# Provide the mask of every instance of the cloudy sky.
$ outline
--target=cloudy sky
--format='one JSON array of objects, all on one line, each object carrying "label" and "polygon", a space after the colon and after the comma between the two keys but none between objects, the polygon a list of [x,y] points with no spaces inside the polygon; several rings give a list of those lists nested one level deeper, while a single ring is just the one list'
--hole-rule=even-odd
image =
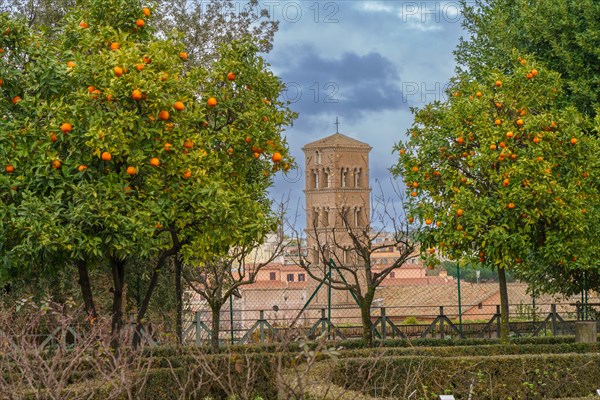
[{"label": "cloudy sky", "polygon": [[273,50],[267,57],[275,73],[285,81],[288,87],[286,98],[292,101],[291,108],[299,113],[299,117],[286,134],[293,155],[297,160],[299,168],[285,177],[277,177],[272,193],[274,199],[290,192],[293,206],[299,201],[301,213],[304,205],[304,156],[300,148],[308,143],[336,132],[335,119],[339,117],[341,133],[368,143],[373,147],[370,156],[370,177],[372,187],[377,180],[389,181],[388,168],[395,163],[392,146],[403,138],[413,119],[408,107],[420,106],[445,96],[444,89],[455,68],[452,52],[463,33],[458,1],[407,1],[393,0],[291,1],[261,0],[261,6],[267,8],[280,23]]}]

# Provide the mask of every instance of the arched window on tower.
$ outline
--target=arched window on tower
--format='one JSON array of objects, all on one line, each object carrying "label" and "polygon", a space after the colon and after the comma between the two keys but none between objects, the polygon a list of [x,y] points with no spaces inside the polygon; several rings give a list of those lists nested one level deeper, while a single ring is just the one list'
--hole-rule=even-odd
[{"label": "arched window on tower", "polygon": [[314,173],[314,188],[317,189],[319,188],[319,172],[318,170],[314,170],[313,175]]},{"label": "arched window on tower", "polygon": [[358,188],[359,186],[360,188],[360,180],[361,168],[355,168],[354,171],[354,187]]},{"label": "arched window on tower", "polygon": [[342,168],[341,171],[341,187],[343,188],[347,187],[347,178],[348,168]]},{"label": "arched window on tower", "polygon": [[317,150],[315,153],[315,160],[316,164],[321,164],[321,153]]}]

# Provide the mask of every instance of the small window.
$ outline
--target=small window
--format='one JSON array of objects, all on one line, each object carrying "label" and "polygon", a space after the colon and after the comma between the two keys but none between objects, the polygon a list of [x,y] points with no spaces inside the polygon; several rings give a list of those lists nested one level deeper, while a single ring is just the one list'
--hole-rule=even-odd
[{"label": "small window", "polygon": [[298,275],[298,282],[304,282],[305,280],[305,274],[303,273],[299,274]]},{"label": "small window", "polygon": [[276,272],[270,272],[269,277],[270,280],[272,281],[276,280]]},{"label": "small window", "polygon": [[287,281],[290,282],[294,282],[294,274],[287,274]]}]

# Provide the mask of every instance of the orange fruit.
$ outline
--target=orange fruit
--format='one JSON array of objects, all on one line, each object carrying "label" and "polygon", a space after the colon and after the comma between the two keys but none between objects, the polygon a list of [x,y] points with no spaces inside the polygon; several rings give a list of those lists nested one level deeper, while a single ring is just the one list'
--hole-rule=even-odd
[{"label": "orange fruit", "polygon": [[508,207],[509,209],[513,209],[515,208],[515,204],[513,202],[509,202],[511,203],[508,203]]},{"label": "orange fruit", "polygon": [[14,96],[12,99],[12,103],[15,105],[22,100],[20,96]]},{"label": "orange fruit", "polygon": [[230,71],[227,75],[227,79],[230,81],[231,81],[235,80],[236,76],[235,73],[231,72]]},{"label": "orange fruit", "polygon": [[250,137],[246,137],[245,140],[246,143],[250,143],[251,142],[251,138]]},{"label": "orange fruit", "polygon": [[105,161],[110,161],[112,157],[111,153],[109,152],[102,152],[101,157],[102,160]]},{"label": "orange fruit", "polygon": [[500,142],[499,146],[502,148],[506,148],[506,143],[504,142]]},{"label": "orange fruit", "polygon": [[89,26],[86,22],[82,20],[79,24],[79,28],[80,27],[84,29],[90,28],[89,27]]},{"label": "orange fruit", "polygon": [[525,59],[521,59],[520,61],[521,65],[524,65],[522,66],[526,65],[526,60]]},{"label": "orange fruit", "polygon": [[118,42],[115,42],[111,43],[110,47],[112,51],[115,51],[120,49],[120,44]]},{"label": "orange fruit", "polygon": [[414,181],[412,184],[413,187],[416,188],[419,186],[418,182]]},{"label": "orange fruit", "polygon": [[184,147],[190,149],[192,149],[194,145],[193,141],[189,140],[191,139],[186,139],[183,144]]},{"label": "orange fruit", "polygon": [[57,137],[55,133],[52,133],[50,136],[50,138],[51,142],[55,142],[57,141]]},{"label": "orange fruit", "polygon": [[106,99],[107,101],[111,102],[113,101],[113,97],[112,94],[107,94]]},{"label": "orange fruit", "polygon": [[412,172],[418,172],[419,168],[416,166],[415,166],[411,168]]},{"label": "orange fruit", "polygon": [[527,73],[526,76],[527,79],[532,79],[533,77],[534,76],[530,73]]},{"label": "orange fruit", "polygon": [[191,172],[189,169],[187,170],[183,173],[183,178],[186,179],[190,178],[191,176]]},{"label": "orange fruit", "polygon": [[459,136],[456,140],[458,144],[462,145],[462,143],[463,145],[465,141],[464,138],[460,137]]},{"label": "orange fruit", "polygon": [[88,93],[91,93],[95,91],[93,90],[96,90],[94,86],[89,86],[87,89]]},{"label": "orange fruit", "polygon": [[163,110],[159,112],[158,117],[160,120],[165,121],[169,120],[170,116],[169,112],[165,110]]},{"label": "orange fruit", "polygon": [[231,147],[230,146],[227,150],[227,152],[229,155],[233,155],[234,151],[235,150]]},{"label": "orange fruit", "polygon": [[453,95],[455,97],[459,97],[460,95],[460,93],[458,92],[454,92]]},{"label": "orange fruit", "polygon": [[571,138],[570,143],[574,145],[578,142],[578,139],[576,138]]},{"label": "orange fruit", "polygon": [[152,61],[151,60],[148,56],[144,56],[142,59],[145,64],[151,64]]},{"label": "orange fruit", "polygon": [[142,99],[142,94],[140,90],[136,89],[134,89],[131,96],[133,100],[138,101]]},{"label": "orange fruit", "polygon": [[412,191],[411,194],[412,197],[417,197],[417,192],[416,191]]},{"label": "orange fruit", "polygon": [[399,154],[404,155],[405,154],[405,150],[404,149],[400,149],[399,152]]},{"label": "orange fruit", "polygon": [[506,133],[506,137],[509,139],[513,137],[514,135],[515,134],[511,131],[510,131]]},{"label": "orange fruit", "polygon": [[141,28],[145,26],[145,23],[143,19],[137,19],[135,25],[137,26],[135,27]]},{"label": "orange fruit", "polygon": [[275,163],[277,163],[281,161],[282,160],[282,156],[279,152],[275,152],[272,156],[272,161]]},{"label": "orange fruit", "polygon": [[52,168],[55,169],[59,169],[61,166],[61,161],[57,160],[54,160],[52,163]]},{"label": "orange fruit", "polygon": [[499,119],[497,119],[494,121],[495,125],[501,125],[502,121]]},{"label": "orange fruit", "polygon": [[152,14],[151,13],[150,9],[145,7],[145,8],[142,9],[142,12],[144,16],[148,17]]},{"label": "orange fruit", "polygon": [[408,220],[409,223],[413,223],[414,222],[414,218],[413,217],[409,217]]},{"label": "orange fruit", "polygon": [[164,150],[170,152],[168,151],[172,151],[172,144],[171,144],[167,142],[167,143],[164,144]]},{"label": "orange fruit", "polygon": [[185,107],[183,102],[179,101],[176,101],[173,105],[173,106],[177,111],[181,111],[184,110]]},{"label": "orange fruit", "polygon": [[462,209],[458,209],[456,214],[458,215],[456,216],[460,216],[459,217],[463,215],[464,213]]},{"label": "orange fruit", "polygon": [[503,186],[507,187],[509,184],[509,179],[504,179],[503,184]]},{"label": "orange fruit", "polygon": [[517,126],[523,126],[524,122],[522,119],[518,119],[516,122]]},{"label": "orange fruit", "polygon": [[63,134],[66,134],[72,132],[72,125],[69,123],[63,123],[60,128]]},{"label": "orange fruit", "polygon": [[185,52],[180,52],[180,54],[179,54],[181,59],[185,61],[188,59],[188,54]]},{"label": "orange fruit", "polygon": [[10,164],[5,166],[5,170],[6,172],[11,174],[13,173],[15,169],[13,165]]},{"label": "orange fruit", "polygon": [[123,69],[119,66],[117,66],[113,68],[113,70],[116,76],[119,77],[123,75]]},{"label": "orange fruit", "polygon": [[478,91],[476,94],[476,97],[482,97],[482,93]]},{"label": "orange fruit", "polygon": [[78,170],[80,172],[81,172],[85,171],[88,167],[85,165],[79,165]]},{"label": "orange fruit", "polygon": [[207,101],[208,106],[209,106],[213,107],[217,105],[217,99],[213,97],[210,97]]},{"label": "orange fruit", "polygon": [[155,167],[158,167],[160,164],[160,160],[158,158],[154,157],[155,158],[151,158],[149,163],[151,163],[149,164]]},{"label": "orange fruit", "polygon": [[260,153],[256,152],[253,152],[253,156],[256,160],[257,159],[260,157]]},{"label": "orange fruit", "polygon": [[495,86],[500,87],[501,87],[503,83],[501,82],[503,81],[497,80],[495,82]]},{"label": "orange fruit", "polygon": [[135,68],[137,71],[141,71],[145,68],[145,64],[137,64],[136,63]]},{"label": "orange fruit", "polygon": [[66,64],[68,68],[73,68],[77,65],[72,61],[68,61]]},{"label": "orange fruit", "polygon": [[132,166],[128,166],[126,170],[126,173],[131,176],[135,175],[137,174],[137,170],[136,167]]},{"label": "orange fruit", "polygon": [[439,221],[437,221],[436,224],[437,227],[441,227],[441,222]]},{"label": "orange fruit", "polygon": [[431,225],[432,224],[432,220],[430,219],[426,219],[425,222],[427,225]]},{"label": "orange fruit", "polygon": [[160,77],[160,80],[164,82],[165,81],[168,79],[169,75],[168,73],[164,72],[163,72]]},{"label": "orange fruit", "polygon": [[538,143],[539,143],[541,139],[538,137],[534,137],[533,142],[537,144]]},{"label": "orange fruit", "polygon": [[494,144],[493,144],[491,145],[490,146],[490,150],[496,150],[497,148],[498,147]]},{"label": "orange fruit", "polygon": [[498,102],[496,102],[495,105],[497,108],[501,108],[502,107],[502,103]]},{"label": "orange fruit", "polygon": [[536,77],[536,75],[537,77],[539,73],[537,69],[533,69],[531,72],[532,76]]}]

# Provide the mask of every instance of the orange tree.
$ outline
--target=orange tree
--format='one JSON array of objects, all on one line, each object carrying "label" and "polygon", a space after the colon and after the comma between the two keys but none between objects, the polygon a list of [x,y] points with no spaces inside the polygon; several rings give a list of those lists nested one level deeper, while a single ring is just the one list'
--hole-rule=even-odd
[{"label": "orange tree", "polygon": [[498,268],[500,286],[503,339],[508,336],[508,300],[505,269],[525,270],[542,261],[547,264],[561,263],[567,268],[576,268],[575,259],[579,265],[591,265],[592,257],[589,246],[598,247],[589,239],[597,236],[598,192],[590,159],[596,158],[597,142],[580,132],[590,128],[590,123],[572,107],[565,107],[559,75],[538,65],[533,59],[525,60],[515,56],[510,73],[489,70],[484,79],[475,80],[463,75],[454,81],[447,101],[433,103],[415,112],[415,120],[408,142],[395,145],[400,159],[391,171],[404,178],[409,199],[407,213],[409,220],[420,226],[419,235],[422,242],[423,257],[433,266],[440,257],[472,263],[483,263]]},{"label": "orange tree", "polygon": [[[294,116],[277,98],[283,87],[247,39],[222,47],[218,60],[208,68],[185,68],[187,54],[177,38],[156,38],[151,25],[152,11],[135,0],[90,1],[66,15],[55,40],[45,40],[44,34],[29,31],[25,23],[2,15],[0,22],[3,28],[0,74],[2,78],[2,131],[0,153],[5,163],[2,178],[4,272],[16,269],[25,254],[35,268],[46,271],[49,263],[60,267],[77,263],[87,310],[96,313],[86,272],[89,266],[108,267],[113,283],[113,332],[117,333],[122,325],[123,289],[126,262],[133,257],[155,256],[157,273],[168,256],[178,253],[186,243],[196,242],[196,251],[226,247],[223,243],[261,234],[270,212],[266,194],[273,171],[290,169],[290,161],[281,132]],[[210,224],[214,216],[224,212],[232,215],[239,211],[233,204],[242,198],[261,212],[241,213],[251,221],[230,226],[226,235],[218,234],[223,227]],[[196,236],[205,240],[199,245]]]}]

